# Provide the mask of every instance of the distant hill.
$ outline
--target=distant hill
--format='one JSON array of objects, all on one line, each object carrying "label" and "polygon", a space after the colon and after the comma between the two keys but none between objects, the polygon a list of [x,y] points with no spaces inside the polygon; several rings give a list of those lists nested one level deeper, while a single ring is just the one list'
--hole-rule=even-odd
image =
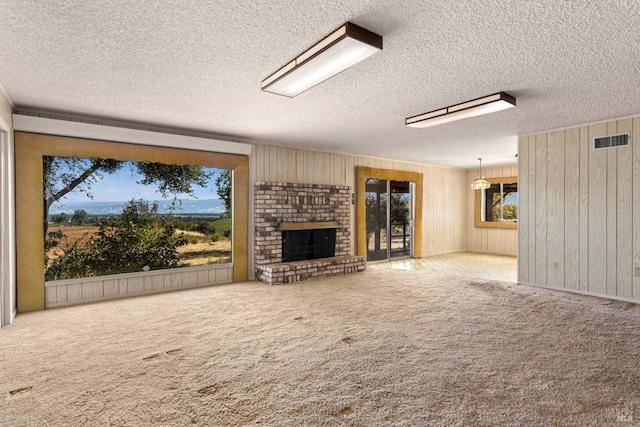
[{"label": "distant hill", "polygon": [[[223,214],[225,211],[224,203],[218,199],[180,199],[173,204],[174,209],[172,209],[172,199],[167,200],[156,200],[159,207],[159,213],[164,214],[168,213],[181,214]],[[90,201],[84,202],[75,202],[67,203],[63,201],[59,201],[52,205],[49,214],[61,214],[59,213],[72,214],[76,210],[84,210],[90,215],[118,215],[127,201],[119,201],[97,202]]]}]

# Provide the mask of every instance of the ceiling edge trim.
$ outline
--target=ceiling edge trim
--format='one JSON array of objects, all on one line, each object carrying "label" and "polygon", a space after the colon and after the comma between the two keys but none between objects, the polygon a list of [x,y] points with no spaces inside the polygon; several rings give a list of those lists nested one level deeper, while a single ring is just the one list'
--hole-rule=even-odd
[{"label": "ceiling edge trim", "polygon": [[18,131],[99,140],[164,147],[230,154],[243,155],[247,156],[251,154],[252,145],[243,143],[158,132],[85,123],[16,114],[12,114],[14,131]]},{"label": "ceiling edge trim", "polygon": [[518,134],[517,137],[518,138],[533,136],[544,133],[549,133],[568,130],[581,127],[594,125],[606,123],[616,121],[626,120],[640,117],[640,111],[639,113],[621,117],[615,117],[607,119],[600,120],[592,122],[588,122],[574,125],[557,128],[546,130],[541,130],[524,134]]}]

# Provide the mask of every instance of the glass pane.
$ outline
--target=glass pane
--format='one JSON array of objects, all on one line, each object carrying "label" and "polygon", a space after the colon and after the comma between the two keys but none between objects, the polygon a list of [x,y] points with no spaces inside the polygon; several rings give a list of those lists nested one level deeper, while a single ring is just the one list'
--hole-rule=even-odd
[{"label": "glass pane", "polygon": [[59,280],[231,262],[231,171],[195,165],[175,165],[159,163],[122,161],[110,159],[43,156],[45,259],[45,280]]},{"label": "glass pane", "polygon": [[409,182],[402,182],[392,181],[390,185],[391,197],[391,225],[390,230],[391,250],[390,254],[391,258],[398,257],[409,256],[411,244],[411,229],[410,225],[411,213],[411,194]]},{"label": "glass pane", "polygon": [[368,261],[383,260],[388,258],[387,251],[387,181],[372,179],[367,179],[365,185],[366,215],[367,258]]},{"label": "glass pane", "polygon": [[501,217],[502,200],[501,195],[501,184],[491,184],[490,188],[485,190],[485,221],[494,222],[499,222]]},{"label": "glass pane", "polygon": [[517,183],[513,183],[509,184],[503,184],[502,211],[502,222],[517,222],[518,216],[518,196]]},{"label": "glass pane", "polygon": [[485,190],[484,207],[485,221],[492,222],[499,222],[506,223],[517,222],[518,208],[518,200],[517,183],[507,183],[499,184],[492,184],[490,188]]}]

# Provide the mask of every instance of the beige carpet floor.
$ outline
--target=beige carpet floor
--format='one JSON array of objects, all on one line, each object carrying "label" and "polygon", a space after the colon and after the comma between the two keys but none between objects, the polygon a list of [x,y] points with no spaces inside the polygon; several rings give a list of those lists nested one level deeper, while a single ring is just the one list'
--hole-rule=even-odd
[{"label": "beige carpet floor", "polygon": [[364,273],[273,287],[253,282],[199,289],[19,315],[12,326],[0,330],[0,426],[265,426],[431,426],[578,426],[629,425],[640,421],[640,308],[634,305],[504,283],[472,280],[413,271],[372,269]]}]

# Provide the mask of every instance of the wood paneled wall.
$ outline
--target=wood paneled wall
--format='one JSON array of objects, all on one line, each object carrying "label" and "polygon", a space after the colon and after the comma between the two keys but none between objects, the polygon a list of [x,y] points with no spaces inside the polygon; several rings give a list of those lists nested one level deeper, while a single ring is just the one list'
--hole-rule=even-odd
[{"label": "wood paneled wall", "polygon": [[[634,268],[640,268],[640,117],[523,137],[519,139],[520,198],[519,245],[519,281],[527,283],[629,300],[640,301],[640,277],[634,277]],[[593,137],[631,132],[631,146],[597,150],[593,150]]]},{"label": "wood paneled wall", "polygon": [[[475,252],[505,255],[517,256],[517,229],[481,228],[475,227],[475,191],[471,189],[471,185],[478,175],[478,169],[467,169],[467,182],[464,191],[468,195],[467,199],[467,235],[466,246],[468,251]],[[517,165],[512,165],[483,168],[483,174],[485,178],[492,178],[513,177],[517,176]]]},{"label": "wood paneled wall", "polygon": [[[256,181],[300,183],[335,185],[348,185],[355,193],[356,166],[422,173],[424,178],[423,199],[423,234],[422,257],[462,251],[466,249],[465,235],[467,220],[467,200],[466,196],[467,175],[465,170],[433,166],[421,164],[387,160],[369,157],[275,146],[263,144],[254,144],[250,160],[250,179],[251,189]],[[356,234],[355,205],[352,205],[351,218],[352,254],[355,253],[355,238]],[[250,196],[250,221],[253,217],[253,200]],[[253,242],[249,241],[249,248],[253,247]],[[251,222],[248,229],[253,230]],[[250,240],[253,233],[249,232]]]}]

